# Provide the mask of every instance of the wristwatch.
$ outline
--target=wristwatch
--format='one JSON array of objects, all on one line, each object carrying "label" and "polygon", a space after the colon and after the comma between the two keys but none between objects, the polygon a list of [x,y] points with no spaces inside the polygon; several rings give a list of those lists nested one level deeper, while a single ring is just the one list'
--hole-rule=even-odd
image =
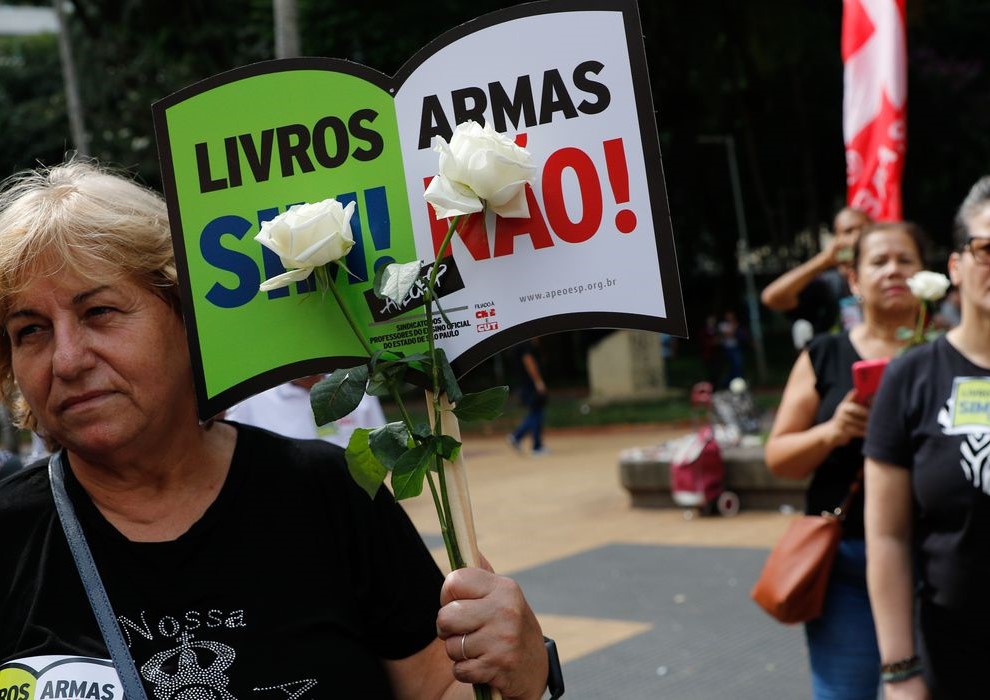
[{"label": "wristwatch", "polygon": [[548,657],[548,669],[547,690],[550,695],[544,694],[544,698],[548,698],[548,700],[555,700],[563,696],[565,689],[561,666],[555,642],[553,639],[544,636],[544,640]]}]

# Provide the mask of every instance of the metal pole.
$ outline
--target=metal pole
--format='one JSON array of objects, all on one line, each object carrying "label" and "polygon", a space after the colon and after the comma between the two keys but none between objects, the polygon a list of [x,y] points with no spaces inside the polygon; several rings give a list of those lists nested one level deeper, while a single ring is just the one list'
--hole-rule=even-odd
[{"label": "metal pole", "polygon": [[754,348],[756,354],[757,374],[760,381],[765,382],[767,378],[767,368],[757,292],[749,257],[748,235],[737,162],[734,138],[730,135],[702,136],[698,140],[703,143],[724,143],[726,149],[738,229],[737,256],[745,280],[747,305]]},{"label": "metal pole", "polygon": [[275,58],[282,58],[297,57],[301,54],[298,21],[297,0],[273,0],[275,49]]},{"label": "metal pole", "polygon": [[64,14],[63,0],[53,0],[54,7],[58,29],[57,33],[63,78],[65,87],[70,130],[76,151],[80,156],[89,156],[88,143],[72,51]]}]

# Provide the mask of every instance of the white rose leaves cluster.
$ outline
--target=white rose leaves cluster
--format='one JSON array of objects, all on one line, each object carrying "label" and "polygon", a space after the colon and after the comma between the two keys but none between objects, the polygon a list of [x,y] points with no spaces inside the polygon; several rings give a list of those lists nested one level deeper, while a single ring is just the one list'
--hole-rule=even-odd
[{"label": "white rose leaves cluster", "polygon": [[917,273],[907,280],[907,284],[915,297],[923,301],[935,301],[941,299],[946,293],[951,283],[949,279],[943,274],[930,271],[922,271]]},{"label": "white rose leaves cluster", "polygon": [[334,198],[318,202],[292,206],[287,211],[271,220],[262,223],[260,232],[254,239],[278,255],[287,272],[264,281],[259,287],[260,291],[273,290],[307,278],[315,268],[341,260],[355,244],[350,223],[356,203],[350,202],[345,208]]},{"label": "white rose leaves cluster", "polygon": [[433,178],[423,196],[432,205],[439,219],[480,212],[487,206],[498,215],[507,218],[525,218],[530,216],[524,187],[533,181],[537,170],[531,163],[530,153],[507,137],[495,131],[489,123],[484,126],[470,120],[457,125],[448,144],[442,137],[435,137],[434,150],[439,153],[439,175]]}]

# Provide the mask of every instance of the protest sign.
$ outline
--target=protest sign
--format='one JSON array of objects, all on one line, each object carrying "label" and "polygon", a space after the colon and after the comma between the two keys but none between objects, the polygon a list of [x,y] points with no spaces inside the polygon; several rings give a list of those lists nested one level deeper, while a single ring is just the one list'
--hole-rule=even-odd
[{"label": "protest sign", "polygon": [[408,353],[424,348],[427,331],[415,288],[401,305],[376,298],[371,290],[376,269],[385,263],[418,260],[429,267],[449,222],[437,220],[421,195],[438,166],[432,138],[449,138],[455,125],[469,119],[492,125],[529,149],[539,170],[528,196],[530,218],[513,220],[473,214],[458,229],[450,256],[440,261],[439,302],[445,313],[431,330],[459,375],[497,352],[536,335],[586,328],[633,328],[684,335],[686,328],[638,10],[634,1],[553,0],[517,6],[481,17],[441,35],[412,58],[393,78],[352,62],[322,58],[284,59],[253,64],[206,79],[156,103],[153,109],[201,414],[205,418],[254,393],[294,377],[358,364],[367,357],[333,300],[324,299],[311,280],[268,292],[258,292],[260,282],[284,271],[278,257],[254,240],[260,226],[293,204],[333,198],[357,204],[352,226],[356,242],[337,281],[353,314],[365,328],[372,347]]}]

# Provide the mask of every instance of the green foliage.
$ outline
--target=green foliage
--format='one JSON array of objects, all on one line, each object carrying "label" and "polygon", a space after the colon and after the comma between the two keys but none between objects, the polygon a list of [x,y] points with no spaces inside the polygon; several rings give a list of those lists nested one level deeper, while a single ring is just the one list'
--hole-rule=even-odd
[{"label": "green foliage", "polygon": [[379,350],[374,353],[368,365],[370,376],[366,392],[372,395],[382,397],[390,396],[394,388],[398,388],[404,383],[407,372],[410,368],[415,369],[422,373],[427,372],[430,363],[428,354],[423,353],[405,354]]},{"label": "green foliage", "polygon": [[508,386],[503,386],[489,388],[477,393],[464,394],[452,411],[459,419],[467,421],[488,420],[496,418],[502,414],[508,395]]},{"label": "green foliage", "polygon": [[393,469],[396,463],[402,455],[410,446],[410,436],[404,423],[398,421],[389,423],[379,428],[372,430],[370,434],[370,448],[376,457],[386,469]]},{"label": "green foliage", "polygon": [[71,141],[68,136],[69,127],[56,38],[52,35],[0,37],[0,148],[0,178],[15,171],[35,166],[39,160],[48,163],[61,161],[66,150],[71,150]]},{"label": "green foliage", "polygon": [[442,391],[447,395],[448,399],[452,404],[456,404],[462,400],[463,394],[460,388],[455,375],[442,348],[437,348],[436,353],[437,359],[439,366]]},{"label": "green foliage", "polygon": [[446,435],[442,435],[435,441],[435,451],[442,459],[453,462],[458,458],[461,449],[462,443],[450,436]]},{"label": "green foliage", "polygon": [[374,294],[379,298],[388,298],[398,304],[402,302],[411,289],[419,281],[421,264],[417,260],[403,264],[394,263],[382,266],[376,270],[373,286]]},{"label": "green foliage", "polygon": [[353,479],[370,497],[374,498],[385,479],[387,472],[385,468],[374,455],[369,445],[369,438],[372,431],[362,428],[354,430],[345,452],[345,457],[350,475]]},{"label": "green foliage", "polygon": [[366,364],[351,368],[334,370],[329,377],[320,381],[311,389],[310,398],[316,424],[322,426],[346,416],[357,408],[365,392],[368,381],[368,368]]},{"label": "green foliage", "polygon": [[393,494],[396,500],[401,500],[417,496],[422,493],[424,480],[433,460],[435,455],[433,442],[427,441],[412,448],[405,452],[396,463],[392,471],[391,483]]}]

